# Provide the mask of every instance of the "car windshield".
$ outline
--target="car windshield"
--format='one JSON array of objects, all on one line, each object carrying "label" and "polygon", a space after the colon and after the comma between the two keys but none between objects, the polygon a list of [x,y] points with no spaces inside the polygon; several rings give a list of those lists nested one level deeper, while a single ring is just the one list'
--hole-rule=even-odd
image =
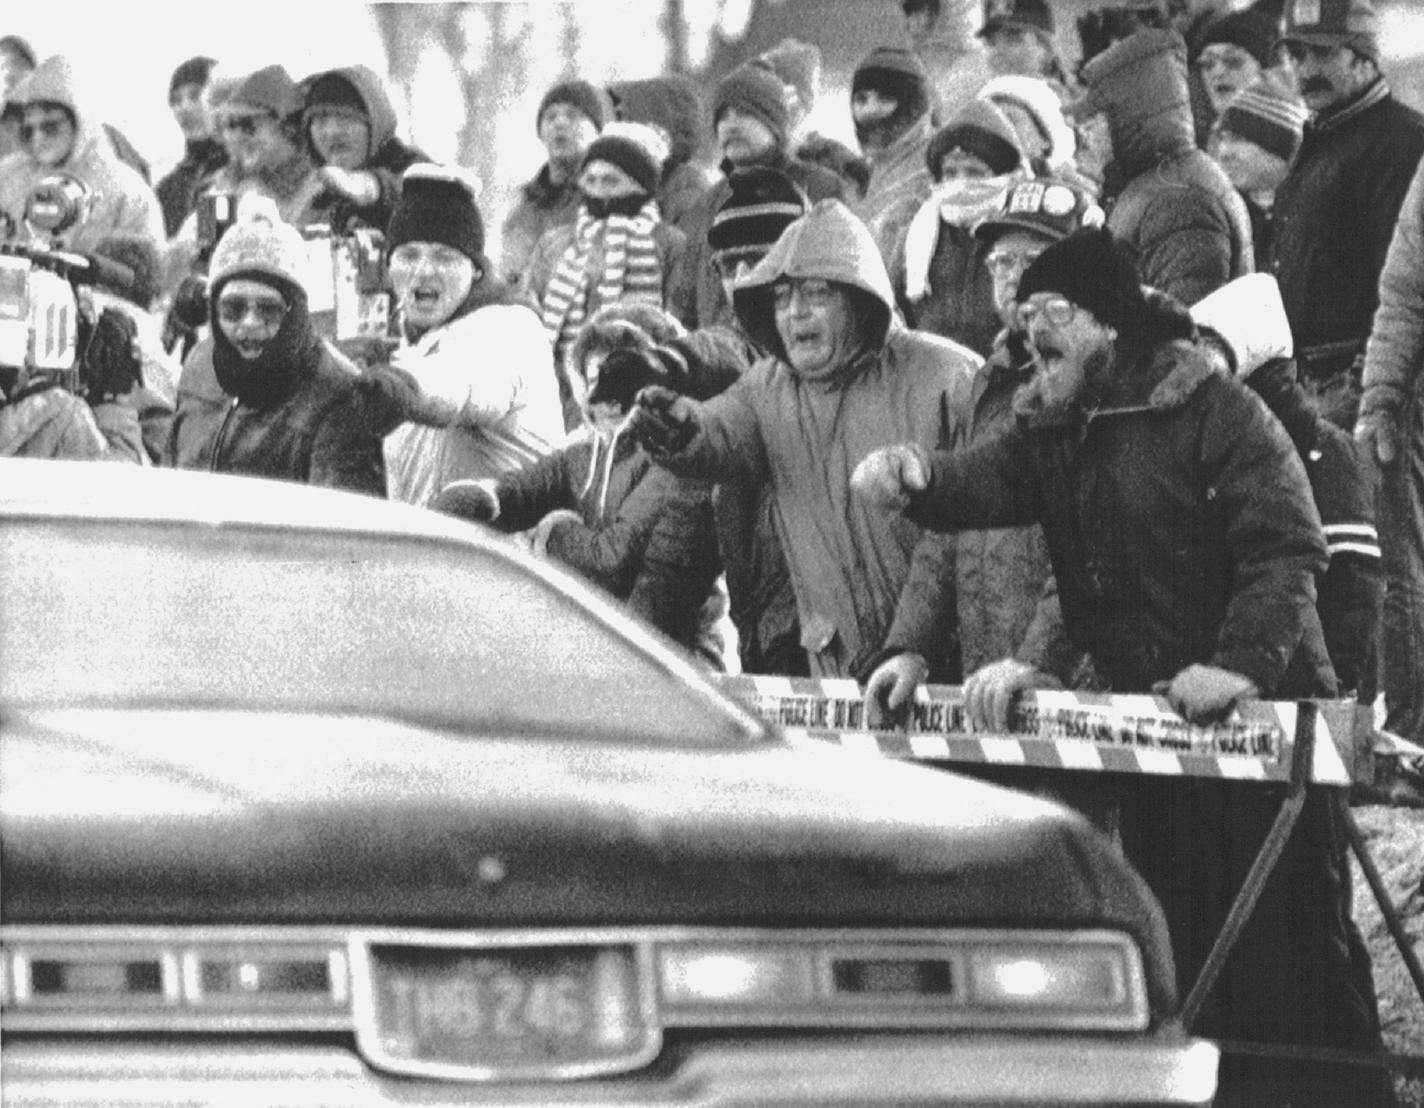
[{"label": "car windshield", "polygon": [[250,526],[61,519],[16,519],[0,527],[0,576],[5,582],[0,620],[0,701],[47,707],[144,705],[382,715],[478,733],[583,735],[693,744],[747,742],[755,735],[741,716],[516,561],[473,546],[413,537]]}]

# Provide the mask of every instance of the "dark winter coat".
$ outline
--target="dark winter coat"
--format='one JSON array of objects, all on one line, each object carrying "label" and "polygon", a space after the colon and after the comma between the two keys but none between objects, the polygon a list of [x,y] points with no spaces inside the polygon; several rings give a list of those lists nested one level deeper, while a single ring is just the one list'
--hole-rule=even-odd
[{"label": "dark winter coat", "polygon": [[[970,229],[949,223],[941,223],[928,274],[929,292],[923,299],[904,305],[907,321],[912,327],[948,338],[967,346],[983,358],[990,354],[1001,325],[994,301],[992,280],[983,262],[986,250],[973,236]],[[902,235],[892,274],[898,294],[903,294],[905,285],[904,239]]]},{"label": "dark winter coat", "polygon": [[522,469],[500,477],[495,487],[500,509],[493,526],[511,533],[535,527],[548,513],[562,509],[578,513],[582,524],[571,519],[550,529],[546,552],[623,602],[636,614],[691,651],[698,647],[701,611],[720,572],[709,485],[680,479],[653,465],[646,453],[629,438],[615,436],[610,443],[589,435]]},{"label": "dark winter coat", "polygon": [[1424,149],[1424,117],[1394,99],[1382,78],[1346,104],[1322,113],[1307,125],[1302,147],[1285,181],[1277,189],[1273,211],[1275,235],[1270,268],[1277,277],[1298,353],[1319,345],[1366,340],[1378,302],[1378,283],[1402,204]]},{"label": "dark winter coat", "polygon": [[162,211],[165,233],[170,238],[177,233],[193,207],[200,185],[227,162],[226,149],[216,139],[205,138],[186,143],[183,159],[157,183],[155,189]]},{"label": "dark winter coat", "polygon": [[242,474],[345,489],[383,497],[386,491],[380,439],[368,423],[355,382],[359,372],[343,355],[321,340],[306,363],[293,369],[294,387],[276,404],[259,406],[244,403],[222,391],[214,368],[212,339],[206,339],[190,352],[178,384],[178,401],[163,464],[180,468]]},{"label": "dark winter coat", "polygon": [[1115,692],[1146,692],[1194,662],[1213,665],[1247,676],[1266,697],[1329,694],[1335,686],[1315,606],[1314,579],[1327,568],[1326,544],[1303,465],[1282,427],[1239,384],[1216,373],[1201,352],[1186,342],[1170,342],[1115,375],[1089,413],[1054,422],[1036,419],[1038,398],[1031,383],[1016,397],[1017,425],[1002,436],[960,454],[937,453],[930,488],[911,497],[910,519],[936,531],[1043,523],[1067,632]]}]

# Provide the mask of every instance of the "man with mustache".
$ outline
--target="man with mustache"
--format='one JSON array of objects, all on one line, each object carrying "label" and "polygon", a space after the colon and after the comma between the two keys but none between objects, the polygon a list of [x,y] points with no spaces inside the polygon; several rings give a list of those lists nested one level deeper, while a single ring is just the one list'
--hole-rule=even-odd
[{"label": "man with mustache", "polygon": [[1299,92],[1311,114],[1296,161],[1276,192],[1273,214],[1275,235],[1268,266],[1277,275],[1293,334],[1302,380],[1322,413],[1349,431],[1357,415],[1362,354],[1378,302],[1378,285],[1387,250],[1410,180],[1424,150],[1424,118],[1395,99],[1379,69],[1379,21],[1371,0],[1290,0],[1281,41],[1292,60]]}]

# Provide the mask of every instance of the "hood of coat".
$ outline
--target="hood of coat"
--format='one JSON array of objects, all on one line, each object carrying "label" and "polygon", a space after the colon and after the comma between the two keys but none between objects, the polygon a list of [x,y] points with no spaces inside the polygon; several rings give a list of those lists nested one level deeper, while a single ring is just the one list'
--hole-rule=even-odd
[{"label": "hood of coat", "polygon": [[817,278],[848,286],[861,293],[869,324],[864,346],[877,353],[883,348],[890,326],[894,303],[892,286],[878,247],[865,224],[838,200],[830,199],[817,202],[808,213],[791,224],[763,260],[734,287],[734,309],[744,333],[758,346],[786,362],[786,351],[775,325],[773,285],[782,279]]},{"label": "hood of coat", "polygon": [[[309,88],[321,82],[338,80],[344,82],[363,104],[370,125],[369,163],[387,142],[395,137],[397,122],[396,114],[383,81],[372,69],[362,64],[334,69],[319,74],[308,82]],[[311,145],[308,133],[307,146],[315,160],[320,161]]]},{"label": "hood of coat", "polygon": [[43,102],[61,105],[73,115],[75,123],[75,140],[73,149],[64,164],[54,168],[61,170],[76,165],[93,151],[102,133],[102,129],[86,109],[85,98],[77,94],[75,74],[68,59],[59,54],[46,59],[30,74],[19,83],[11,95],[10,103],[20,105]]},{"label": "hood of coat", "polygon": [[704,139],[704,109],[696,85],[686,76],[673,74],[618,83],[610,87],[619,119],[652,125],[660,129],[668,136],[669,152],[663,167],[664,180],[677,168],[695,156]]}]

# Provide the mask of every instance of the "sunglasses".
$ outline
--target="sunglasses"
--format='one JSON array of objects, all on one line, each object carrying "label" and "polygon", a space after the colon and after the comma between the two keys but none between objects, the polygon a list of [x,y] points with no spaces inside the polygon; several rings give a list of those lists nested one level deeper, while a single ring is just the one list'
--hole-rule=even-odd
[{"label": "sunglasses", "polygon": [[812,309],[822,309],[828,306],[832,301],[835,291],[827,281],[804,280],[796,283],[781,283],[773,286],[773,302],[776,311],[785,311],[791,308],[794,296],[798,295],[802,303]]},{"label": "sunglasses", "polygon": [[22,123],[19,128],[19,136],[22,142],[31,142],[37,134],[49,139],[58,138],[68,124],[67,120],[59,118],[38,121],[38,123]]},{"label": "sunglasses", "polygon": [[1032,301],[1019,303],[1014,310],[1014,322],[1017,330],[1027,333],[1034,319],[1040,316],[1053,326],[1065,326],[1073,320],[1077,312],[1077,306],[1063,296],[1053,296],[1037,302]]},{"label": "sunglasses", "polygon": [[259,115],[229,116],[224,119],[222,125],[224,131],[236,133],[249,137],[255,136],[262,125],[266,122],[274,120],[274,116],[257,114]]},{"label": "sunglasses", "polygon": [[279,327],[290,310],[288,305],[283,301],[274,299],[251,299],[236,296],[220,298],[217,304],[217,313],[222,322],[233,326],[244,321],[250,313],[254,314],[261,325],[268,328]]}]

